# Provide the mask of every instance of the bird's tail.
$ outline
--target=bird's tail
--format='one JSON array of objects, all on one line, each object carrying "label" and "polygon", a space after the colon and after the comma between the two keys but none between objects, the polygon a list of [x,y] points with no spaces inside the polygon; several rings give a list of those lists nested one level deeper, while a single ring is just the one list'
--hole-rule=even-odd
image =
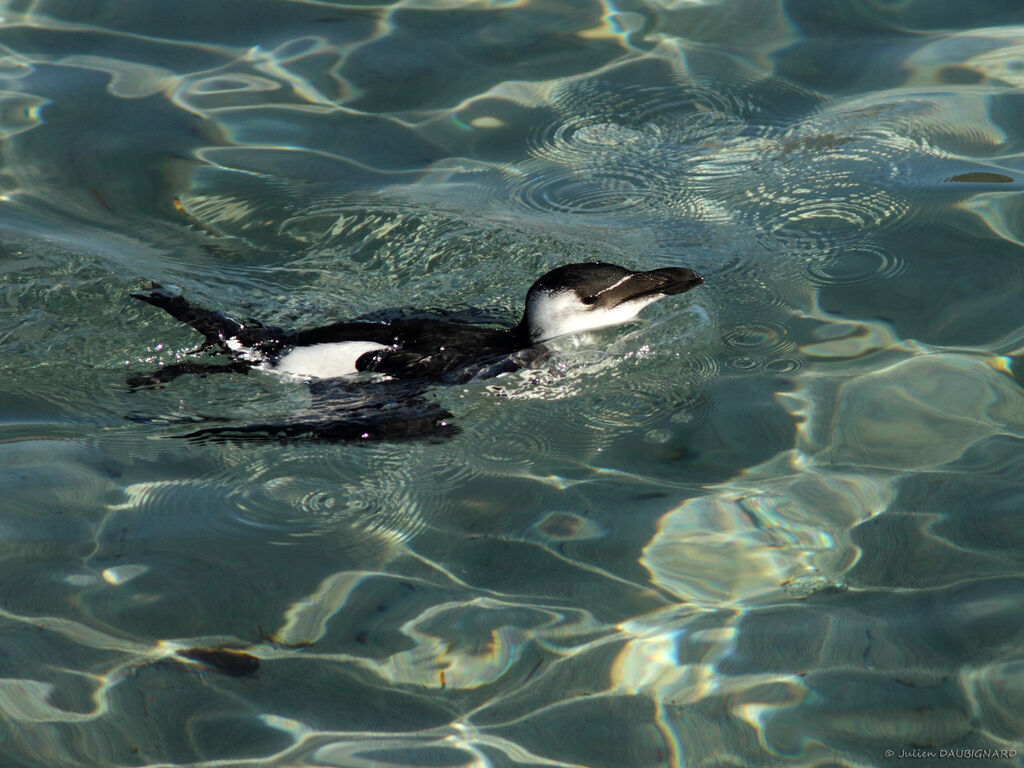
[{"label": "bird's tail", "polygon": [[273,354],[289,343],[291,334],[277,327],[265,326],[253,320],[247,320],[243,323],[220,312],[199,307],[191,303],[182,296],[154,282],[147,291],[130,294],[135,298],[162,309],[179,321],[185,323],[203,335],[206,341],[204,347],[217,346],[227,352],[257,352]]},{"label": "bird's tail", "polygon": [[216,345],[228,351],[227,340],[238,337],[245,329],[245,325],[219,312],[198,307],[192,304],[182,296],[154,282],[147,291],[130,294],[135,298],[162,309],[176,319],[189,325],[205,337],[207,346]]}]

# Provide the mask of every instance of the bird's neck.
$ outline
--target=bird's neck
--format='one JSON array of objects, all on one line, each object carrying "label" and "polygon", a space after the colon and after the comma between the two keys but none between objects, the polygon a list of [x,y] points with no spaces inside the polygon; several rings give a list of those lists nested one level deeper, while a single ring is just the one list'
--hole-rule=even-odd
[{"label": "bird's neck", "polygon": [[531,338],[530,330],[525,313],[519,324],[510,330],[516,347],[521,349],[534,346],[535,342]]}]

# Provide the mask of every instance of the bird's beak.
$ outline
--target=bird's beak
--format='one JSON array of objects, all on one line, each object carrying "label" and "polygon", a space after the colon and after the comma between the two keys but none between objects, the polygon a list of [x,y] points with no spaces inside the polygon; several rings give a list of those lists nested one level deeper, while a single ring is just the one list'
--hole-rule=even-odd
[{"label": "bird's beak", "polygon": [[667,295],[673,295],[686,292],[705,282],[703,276],[693,270],[685,268],[662,268],[639,274],[655,282],[655,287],[644,293],[661,293]]},{"label": "bird's beak", "polygon": [[614,306],[647,298],[658,299],[665,296],[678,294],[688,291],[704,282],[704,278],[695,271],[685,268],[662,268],[644,272],[635,272],[601,295],[602,303],[606,306]]}]

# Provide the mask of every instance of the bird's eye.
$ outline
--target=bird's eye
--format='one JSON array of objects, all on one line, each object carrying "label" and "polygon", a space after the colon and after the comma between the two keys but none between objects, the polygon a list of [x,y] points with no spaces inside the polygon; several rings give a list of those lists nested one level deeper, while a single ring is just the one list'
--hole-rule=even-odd
[{"label": "bird's eye", "polygon": [[596,303],[599,297],[596,296],[587,296],[580,301],[585,305],[592,305]]}]

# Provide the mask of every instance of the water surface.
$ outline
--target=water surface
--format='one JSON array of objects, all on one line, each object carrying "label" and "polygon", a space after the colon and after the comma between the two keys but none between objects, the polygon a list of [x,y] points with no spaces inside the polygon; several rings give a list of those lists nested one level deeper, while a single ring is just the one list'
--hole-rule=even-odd
[{"label": "water surface", "polygon": [[[917,765],[1022,765],[1024,732],[1021,510],[1024,506],[1024,7],[1002,0],[602,2],[415,0],[397,3],[9,0],[0,5],[0,456],[0,755],[4,766],[865,766],[912,759]],[[631,325],[559,342],[550,359],[520,374],[433,392],[463,431],[452,441],[355,444],[175,440],[203,420],[284,418],[309,402],[303,383],[258,376],[182,377],[163,389],[131,391],[127,377],[195,354],[198,336],[128,295],[151,281],[176,286],[196,302],[267,322],[302,328],[389,307],[478,308],[497,322],[516,322],[526,287],[549,267],[587,259],[635,267],[690,266],[707,277],[704,287],[652,307]],[[218,664],[194,650],[234,649]]]}]

